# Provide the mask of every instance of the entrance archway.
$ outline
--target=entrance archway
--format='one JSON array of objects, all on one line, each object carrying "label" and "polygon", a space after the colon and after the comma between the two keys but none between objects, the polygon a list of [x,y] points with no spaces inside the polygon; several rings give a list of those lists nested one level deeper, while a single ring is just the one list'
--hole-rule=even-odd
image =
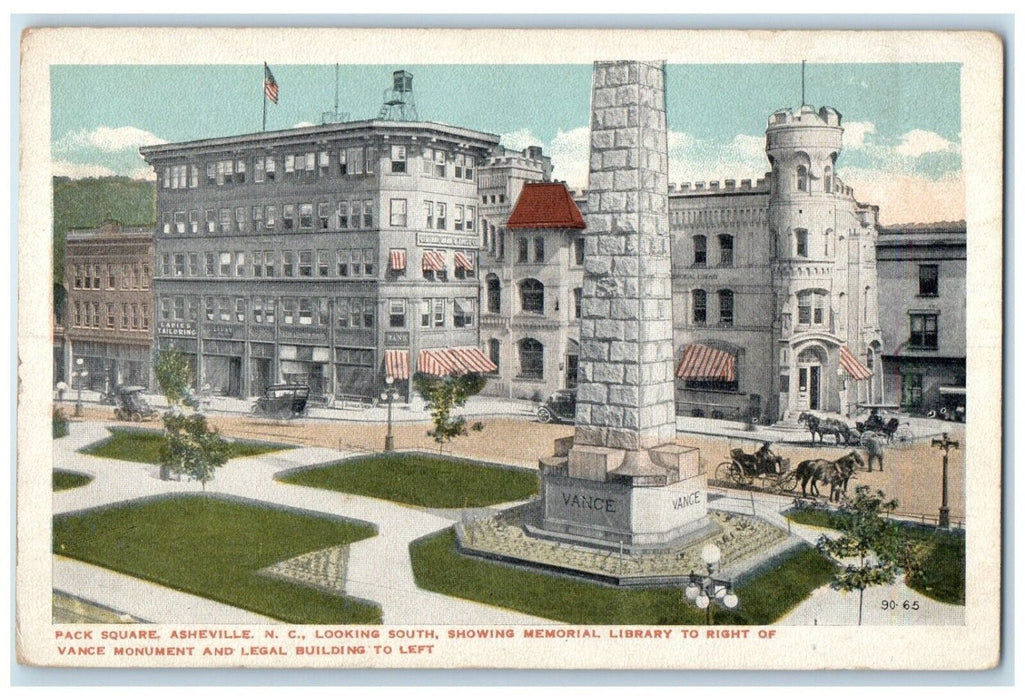
[{"label": "entrance archway", "polygon": [[796,361],[797,375],[797,390],[795,398],[795,407],[798,411],[813,410],[821,410],[823,406],[824,370],[826,363],[825,353],[817,347],[808,347],[801,351]]}]

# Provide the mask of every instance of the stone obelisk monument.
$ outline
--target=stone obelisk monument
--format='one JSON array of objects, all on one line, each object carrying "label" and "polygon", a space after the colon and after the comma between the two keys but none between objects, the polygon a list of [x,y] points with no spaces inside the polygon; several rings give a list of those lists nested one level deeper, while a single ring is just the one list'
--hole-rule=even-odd
[{"label": "stone obelisk monument", "polygon": [[575,436],[556,444],[555,456],[541,461],[543,514],[539,533],[585,543],[621,545],[633,549],[659,548],[695,536],[711,527],[707,514],[704,473],[699,469],[698,450],[676,445],[673,363],[673,326],[668,198],[667,128],[665,106],[664,62],[615,61],[594,63],[593,76],[589,183],[587,203]]}]

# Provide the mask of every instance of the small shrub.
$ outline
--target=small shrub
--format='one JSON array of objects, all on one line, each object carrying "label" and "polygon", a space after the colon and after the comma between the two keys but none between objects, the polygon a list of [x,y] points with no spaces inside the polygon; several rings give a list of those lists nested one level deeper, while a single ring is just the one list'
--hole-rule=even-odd
[{"label": "small shrub", "polygon": [[68,420],[60,407],[54,407],[52,414],[52,437],[55,439],[67,436],[69,433]]}]

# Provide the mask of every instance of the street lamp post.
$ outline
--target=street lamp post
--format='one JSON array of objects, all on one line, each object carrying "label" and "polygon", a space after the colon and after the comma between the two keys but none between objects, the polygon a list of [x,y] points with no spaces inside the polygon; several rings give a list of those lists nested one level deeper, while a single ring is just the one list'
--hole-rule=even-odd
[{"label": "street lamp post", "polygon": [[88,372],[84,368],[84,362],[83,358],[76,358],[75,363],[78,369],[73,373],[73,377],[77,377],[78,382],[77,397],[74,412],[74,417],[81,417],[83,409],[82,402],[82,386],[84,378],[88,376]]},{"label": "street lamp post", "polygon": [[712,578],[718,570],[721,557],[721,550],[715,544],[709,543],[702,548],[701,556],[706,565],[708,572],[708,576],[700,576],[691,571],[689,582],[684,591],[686,599],[695,604],[698,608],[706,610],[706,625],[710,625],[712,621],[712,602],[716,603],[728,609],[732,609],[736,607],[739,601],[737,596],[732,591],[732,581]]},{"label": "street lamp post", "polygon": [[398,392],[392,385],[394,381],[393,377],[389,376],[385,378],[386,387],[385,391],[381,393],[381,399],[387,402],[387,430],[385,440],[384,452],[392,452],[394,448],[394,438],[392,430],[392,407],[394,399],[398,397]]},{"label": "street lamp post", "polygon": [[948,433],[944,432],[941,439],[932,439],[932,446],[939,448],[943,451],[942,466],[942,495],[941,506],[939,512],[938,526],[942,528],[949,528],[950,524],[948,497],[948,456],[950,448],[959,449],[959,442],[949,440]]}]

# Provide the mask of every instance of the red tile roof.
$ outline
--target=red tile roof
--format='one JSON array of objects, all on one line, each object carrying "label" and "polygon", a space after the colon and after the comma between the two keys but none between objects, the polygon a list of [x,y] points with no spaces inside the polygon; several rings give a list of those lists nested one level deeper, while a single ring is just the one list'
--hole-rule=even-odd
[{"label": "red tile roof", "polygon": [[564,183],[526,183],[509,218],[507,225],[509,229],[538,228],[567,228],[582,229],[586,228],[584,220]]}]

